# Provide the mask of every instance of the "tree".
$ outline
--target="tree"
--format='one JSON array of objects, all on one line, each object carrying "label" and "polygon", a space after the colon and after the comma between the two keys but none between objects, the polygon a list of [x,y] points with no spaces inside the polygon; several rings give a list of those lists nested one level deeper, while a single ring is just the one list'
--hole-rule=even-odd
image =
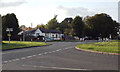
[{"label": "tree", "polygon": [[118,24],[114,22],[110,16],[104,13],[100,13],[102,14],[96,14],[96,15],[91,17],[87,19],[87,23],[90,28],[92,29],[92,34],[93,32],[92,36],[95,37],[100,37],[101,35],[102,38],[109,37],[109,35],[114,33],[115,31],[117,33],[115,28],[117,25]]},{"label": "tree", "polygon": [[59,22],[58,24],[56,17],[57,19],[57,14],[55,17],[48,22],[48,24],[46,24],[45,28],[50,29],[55,29],[59,27]]},{"label": "tree", "polygon": [[43,24],[39,25],[38,24],[36,28],[40,28],[38,27],[42,28],[45,28],[45,25]]},{"label": "tree", "polygon": [[61,33],[64,33],[66,35],[70,35],[71,29],[71,23],[73,19],[71,18],[65,18],[59,25],[59,30],[63,32]]},{"label": "tree", "polygon": [[76,16],[73,20],[71,25],[73,29],[74,35],[80,37],[78,38],[83,37],[84,31],[84,26],[85,28],[84,22],[83,22],[81,17],[80,16]]},{"label": "tree", "polygon": [[85,25],[84,34],[86,36],[90,36],[88,37],[92,36],[93,32],[92,34],[92,30],[87,24]]},{"label": "tree", "polygon": [[8,35],[7,37],[8,32],[6,32],[6,29],[9,28],[13,28],[13,32],[11,32],[11,40],[18,40],[18,32],[20,31],[18,23],[18,19],[17,19],[15,14],[11,13],[13,14],[8,14],[4,16],[2,16],[2,34],[3,40],[8,40]]}]

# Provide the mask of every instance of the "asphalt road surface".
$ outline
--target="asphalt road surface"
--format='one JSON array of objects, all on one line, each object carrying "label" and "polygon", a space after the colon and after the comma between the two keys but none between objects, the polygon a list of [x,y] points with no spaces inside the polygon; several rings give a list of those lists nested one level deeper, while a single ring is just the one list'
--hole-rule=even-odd
[{"label": "asphalt road surface", "polygon": [[116,55],[107,55],[94,53],[88,52],[77,50],[74,47],[77,45],[84,43],[91,43],[96,41],[89,41],[87,42],[48,42],[52,44],[53,45],[48,46],[38,47],[28,48],[20,49],[5,51],[2,52],[2,65],[3,63],[2,69],[5,70],[118,70],[118,56]]}]

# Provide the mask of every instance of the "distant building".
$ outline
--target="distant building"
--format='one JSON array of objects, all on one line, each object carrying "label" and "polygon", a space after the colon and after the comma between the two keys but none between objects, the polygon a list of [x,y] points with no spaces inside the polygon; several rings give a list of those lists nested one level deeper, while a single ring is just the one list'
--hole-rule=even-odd
[{"label": "distant building", "polygon": [[29,40],[34,39],[43,40],[47,39],[45,40],[60,40],[61,39],[63,35],[61,31],[57,30],[50,29],[38,28],[37,29],[29,30],[30,31],[25,31],[25,30],[18,33],[18,35],[23,35],[23,33],[28,40],[29,37]]}]

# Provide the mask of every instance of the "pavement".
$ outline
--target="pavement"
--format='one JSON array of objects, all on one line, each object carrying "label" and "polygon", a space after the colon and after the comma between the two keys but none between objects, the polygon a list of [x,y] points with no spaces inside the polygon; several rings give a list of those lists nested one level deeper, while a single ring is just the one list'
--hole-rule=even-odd
[{"label": "pavement", "polygon": [[53,45],[48,46],[38,47],[28,48],[20,49],[5,51],[2,52],[2,69],[5,70],[118,70],[118,55],[111,55],[101,54],[89,52],[78,50],[74,48],[77,45],[84,43],[92,43],[97,41],[87,41],[85,42],[48,42]]}]

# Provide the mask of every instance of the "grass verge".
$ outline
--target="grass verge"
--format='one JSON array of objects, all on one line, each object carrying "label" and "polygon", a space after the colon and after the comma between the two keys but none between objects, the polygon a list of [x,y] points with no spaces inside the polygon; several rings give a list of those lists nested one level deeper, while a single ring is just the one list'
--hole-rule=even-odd
[{"label": "grass verge", "polygon": [[47,41],[50,42],[80,42],[80,40],[55,40],[53,41]]},{"label": "grass verge", "polygon": [[120,44],[120,40],[112,40],[114,41],[105,42],[101,42],[89,44],[81,44],[77,46],[78,48],[90,50],[102,52],[116,53],[120,53],[120,50],[118,45]]},{"label": "grass verge", "polygon": [[9,41],[3,41],[2,46],[2,50],[7,50],[12,49],[23,48],[28,47],[41,46],[50,45],[50,44],[42,42],[33,42],[23,41],[25,42],[19,41],[10,41],[10,48],[9,45]]}]

